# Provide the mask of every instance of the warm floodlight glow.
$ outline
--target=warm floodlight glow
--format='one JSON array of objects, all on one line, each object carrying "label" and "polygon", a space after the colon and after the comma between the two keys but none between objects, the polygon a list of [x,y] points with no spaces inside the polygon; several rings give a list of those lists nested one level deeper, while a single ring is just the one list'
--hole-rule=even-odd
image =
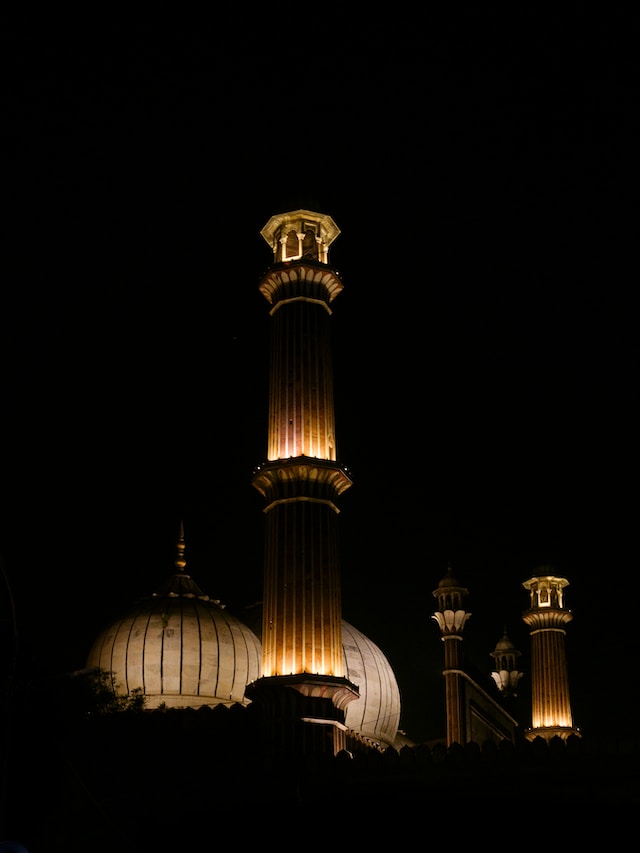
[{"label": "warm floodlight glow", "polygon": [[291,262],[305,259],[328,263],[328,248],[341,232],[332,218],[328,215],[304,209],[292,211],[275,215],[271,217],[260,233],[272,249],[275,262]]},{"label": "warm floodlight glow", "polygon": [[524,587],[529,590],[530,594],[531,608],[551,608],[562,609],[564,605],[563,602],[563,589],[570,584],[565,578],[557,577],[553,575],[539,575],[531,578],[522,584]]},{"label": "warm floodlight glow", "polygon": [[539,736],[549,739],[557,735],[564,738],[577,731],[573,727],[569,693],[569,685],[564,641],[566,632],[565,627],[573,618],[571,612],[564,608],[564,590],[569,584],[568,580],[545,571],[538,574],[522,584],[530,593],[530,608],[522,616],[530,630],[531,646],[532,727],[526,734],[529,739]]},{"label": "warm floodlight glow", "polygon": [[[311,673],[322,676],[343,677],[342,652],[341,645],[338,650],[339,660],[329,660],[322,665],[314,661],[313,653],[306,654],[298,646],[288,650],[280,650],[279,656],[267,651],[263,656],[262,672],[264,677],[276,676],[285,674],[292,675]],[[316,649],[318,656],[324,658],[329,656],[324,648]],[[279,661],[279,665],[274,664],[274,658]]]}]

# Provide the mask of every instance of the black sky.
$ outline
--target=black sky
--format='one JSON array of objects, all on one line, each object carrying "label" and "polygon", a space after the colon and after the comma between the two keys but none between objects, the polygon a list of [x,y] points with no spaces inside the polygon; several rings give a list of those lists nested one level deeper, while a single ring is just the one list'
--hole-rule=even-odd
[{"label": "black sky", "polygon": [[249,480],[266,449],[267,306],[256,287],[271,255],[259,232],[271,215],[298,206],[329,212],[342,232],[330,253],[346,284],[334,307],[338,455],[354,474],[341,517],[345,617],[382,646],[398,673],[409,729],[428,737],[441,664],[431,593],[450,562],[472,594],[474,653],[483,667],[505,624],[527,657],[528,642],[520,617],[528,602],[521,583],[544,561],[569,578],[571,672],[577,725],[599,727],[610,712],[612,682],[622,688],[621,728],[636,715],[637,685],[628,671],[636,642],[629,615],[635,557],[637,356],[633,311],[635,290],[637,101],[637,15],[613,10],[593,17],[578,4],[553,14],[526,4],[505,14],[497,4],[474,4],[400,24],[370,12],[357,21],[337,12],[320,26],[224,20],[26,22],[6,27],[5,160],[6,259],[1,315],[3,351],[2,555],[12,582],[23,643],[41,666],[81,667],[91,638],[113,611],[150,590],[172,567],[178,519],[185,517],[190,570],[204,589],[239,609],[261,595],[262,505]]}]

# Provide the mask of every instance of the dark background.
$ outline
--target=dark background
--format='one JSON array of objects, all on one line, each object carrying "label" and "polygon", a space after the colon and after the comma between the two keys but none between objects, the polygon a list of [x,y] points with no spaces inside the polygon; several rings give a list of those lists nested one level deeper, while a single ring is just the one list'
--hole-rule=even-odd
[{"label": "dark background", "polygon": [[637,495],[637,357],[634,316],[636,282],[637,14],[610,9],[591,15],[579,4],[554,12],[521,3],[516,11],[494,4],[461,4],[449,13],[325,12],[321,22],[298,13],[143,20],[36,18],[12,21],[3,31],[5,264],[2,292],[2,558],[14,602],[21,657],[30,673],[63,672],[82,667],[92,639],[113,614],[154,588],[172,570],[179,520],[185,519],[188,569],[203,589],[238,612],[261,596],[262,501],[249,482],[266,449],[268,306],[256,288],[272,254],[259,232],[272,214],[304,206],[331,214],[342,232],[329,252],[345,283],[333,314],[338,453],[355,480],[343,499],[341,520],[344,617],[379,644],[396,670],[403,699],[403,725],[416,740],[442,734],[442,653],[431,594],[450,563],[471,595],[466,651],[489,676],[492,650],[506,626],[528,664],[524,581],[544,562],[570,580],[566,603],[574,612],[567,642],[575,724],[624,737],[637,718],[635,591]]}]

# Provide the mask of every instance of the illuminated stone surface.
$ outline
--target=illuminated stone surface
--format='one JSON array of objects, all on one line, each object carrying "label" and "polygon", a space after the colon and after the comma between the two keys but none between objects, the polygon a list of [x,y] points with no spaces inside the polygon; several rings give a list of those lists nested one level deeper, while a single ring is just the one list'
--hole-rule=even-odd
[{"label": "illuminated stone surface", "polygon": [[351,702],[347,705],[345,722],[348,728],[358,732],[362,737],[379,744],[383,748],[393,744],[397,736],[400,719],[401,704],[399,688],[394,674],[389,662],[378,646],[347,622],[342,620],[342,636],[346,677],[359,688],[360,698]]},{"label": "illuminated stone surface", "polygon": [[151,709],[164,704],[168,707],[198,707],[204,705],[247,703],[244,695],[246,684],[260,676],[261,643],[249,627],[226,611],[220,603],[207,597],[185,572],[178,572],[169,578],[161,590],[143,601],[105,629],[94,642],[87,659],[87,666],[101,669],[112,674],[116,690],[121,695],[129,695],[135,690],[141,689],[145,699],[145,707]]}]

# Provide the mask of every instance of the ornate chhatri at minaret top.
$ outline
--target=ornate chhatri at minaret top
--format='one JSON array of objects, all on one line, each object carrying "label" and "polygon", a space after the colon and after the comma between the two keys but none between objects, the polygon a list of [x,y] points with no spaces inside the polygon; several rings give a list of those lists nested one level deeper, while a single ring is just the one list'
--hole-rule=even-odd
[{"label": "ornate chhatri at minaret top", "polygon": [[526,737],[531,740],[539,736],[549,740],[556,736],[566,739],[573,734],[579,735],[579,731],[573,725],[569,694],[569,684],[565,648],[565,627],[573,617],[570,611],[565,608],[564,590],[569,584],[567,579],[556,576],[548,566],[542,566],[536,575],[522,584],[530,592],[530,609],[524,612],[523,619],[530,629],[531,644],[532,720],[532,727],[526,733]]},{"label": "ornate chhatri at minaret top", "polygon": [[304,260],[317,260],[324,264],[329,263],[328,249],[341,232],[330,216],[300,208],[294,211],[272,216],[260,233],[273,250],[274,263]]},{"label": "ornate chhatri at minaret top", "polygon": [[[347,703],[358,696],[357,688],[345,678],[341,628],[342,623],[337,524],[339,496],[352,485],[348,473],[337,461],[330,319],[332,302],[344,287],[336,271],[329,266],[328,248],[340,232],[330,216],[324,214],[302,209],[272,216],[260,233],[273,251],[273,261],[258,287],[270,306],[271,328],[267,452],[267,461],[254,471],[253,485],[265,499],[265,544],[262,637],[262,679],[247,690],[256,699],[280,685],[308,697],[325,697],[341,712],[323,722],[339,731]],[[335,750],[340,748],[340,738],[335,739]]]},{"label": "ornate chhatri at minaret top", "polygon": [[505,697],[516,697],[518,684],[523,675],[517,668],[517,660],[522,653],[517,649],[508,635],[506,625],[504,631],[494,650],[490,653],[495,662],[495,669],[491,674],[501,694]]}]

